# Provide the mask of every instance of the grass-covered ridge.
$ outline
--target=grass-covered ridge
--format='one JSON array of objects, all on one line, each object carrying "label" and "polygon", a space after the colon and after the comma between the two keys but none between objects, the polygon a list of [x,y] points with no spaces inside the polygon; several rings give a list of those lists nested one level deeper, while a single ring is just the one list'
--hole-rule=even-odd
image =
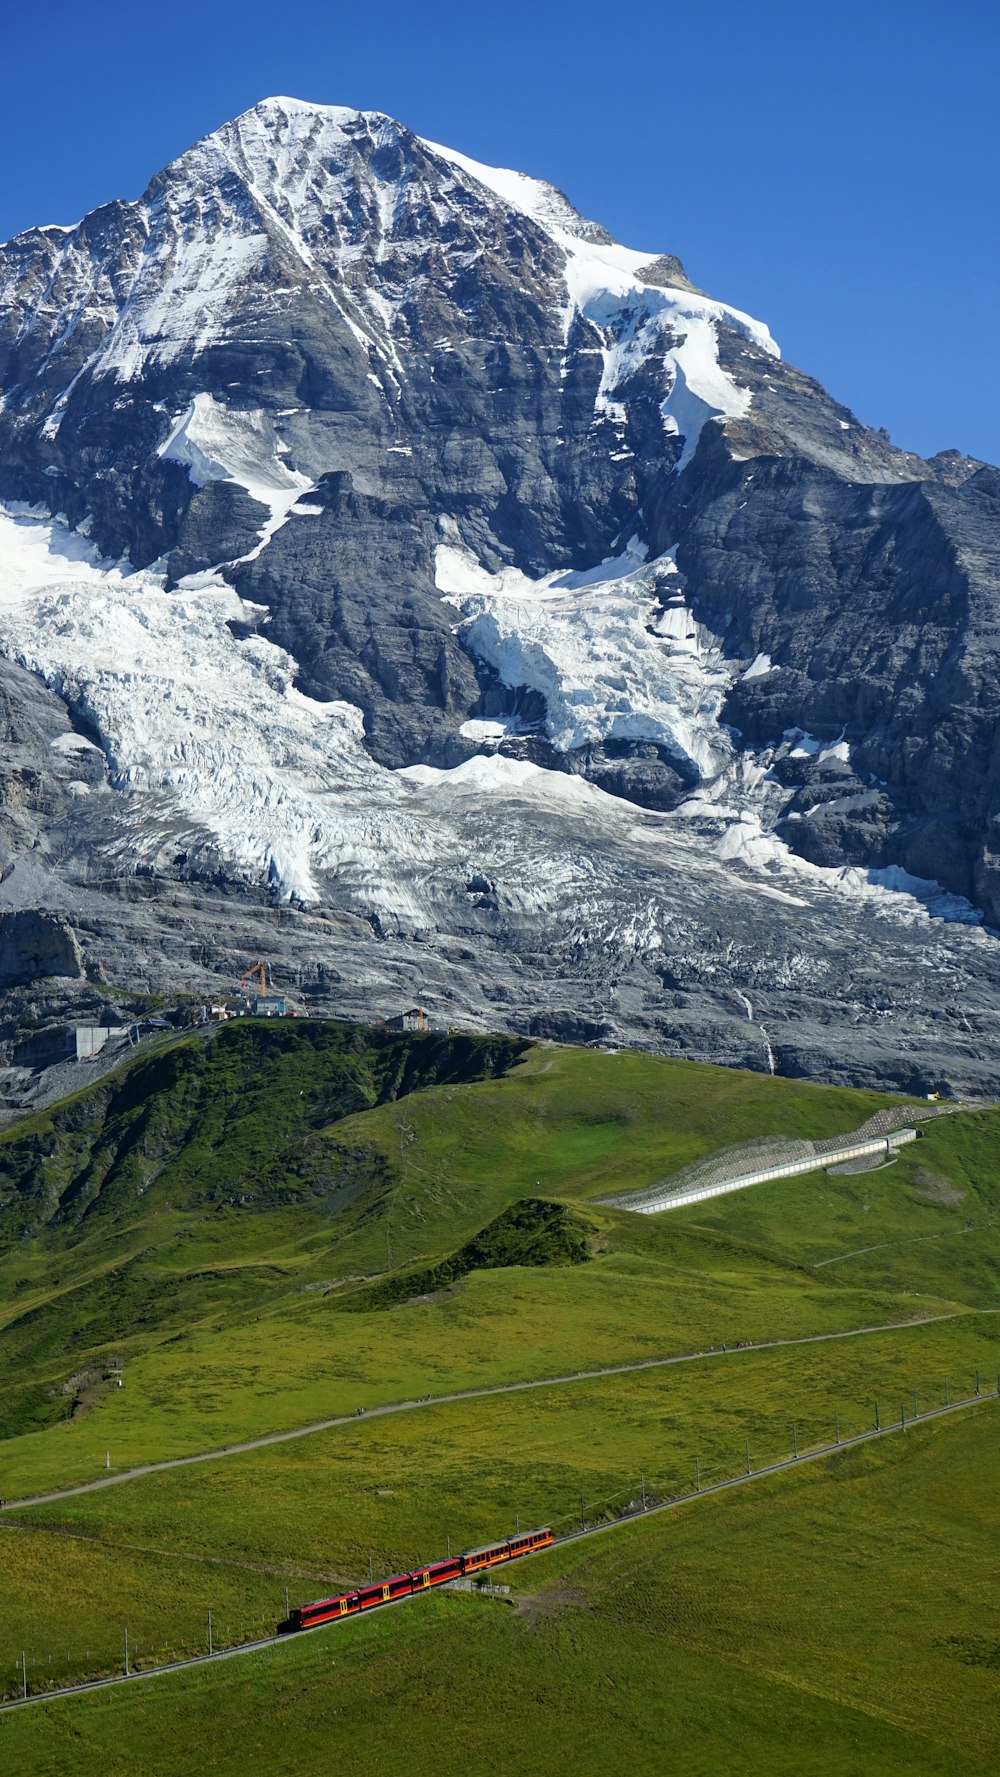
[{"label": "grass-covered ridge", "polygon": [[355,1312],[388,1307],[453,1287],[473,1271],[583,1263],[590,1258],[594,1231],[592,1226],[561,1204],[528,1198],[519,1201],[497,1216],[453,1254],[433,1266],[420,1271],[400,1272],[349,1296],[343,1305]]},{"label": "grass-covered ridge", "polygon": [[511,1038],[439,1035],[419,1038],[335,1021],[245,1021],[197,1033],[107,1076],[94,1086],[0,1134],[0,1246],[47,1226],[68,1242],[84,1222],[113,1224],[133,1216],[136,1202],[151,1192],[177,1210],[202,1206],[256,1209],[314,1200],[335,1208],[358,1187],[356,1148],[345,1157],[328,1135],[343,1118],[397,1100],[425,1087],[483,1079],[505,1071],[528,1046]]}]

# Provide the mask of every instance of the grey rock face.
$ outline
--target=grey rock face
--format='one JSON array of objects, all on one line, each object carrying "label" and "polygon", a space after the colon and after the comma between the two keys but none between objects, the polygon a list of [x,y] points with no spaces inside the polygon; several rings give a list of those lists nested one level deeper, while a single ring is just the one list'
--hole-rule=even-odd
[{"label": "grey rock face", "polygon": [[[53,916],[22,949],[44,971],[47,944],[95,981],[211,992],[264,950],[322,1007],[369,1012],[403,997],[482,1023],[621,1040],[828,1078],[953,1081],[993,1090],[992,1035],[1000,984],[991,937],[942,924],[866,880],[872,870],[935,880],[1000,924],[1000,746],[996,741],[1000,472],[949,451],[928,462],[899,451],[770,349],[765,329],[698,293],[673,254],[627,254],[553,188],[464,162],[385,117],[268,100],[166,167],[136,204],[110,203],[70,231],[34,230],[0,248],[0,500],[64,515],[88,579],[59,557],[34,620],[0,614],[0,907],[16,920]],[[361,738],[338,716],[323,740],[318,709],[360,711]],[[0,539],[0,581],[24,571]],[[236,594],[212,632],[206,602]]]},{"label": "grey rock face", "polygon": [[12,987],[46,976],[81,978],[84,974],[80,950],[75,933],[65,920],[48,912],[32,911],[0,913],[0,987]]},{"label": "grey rock face", "polygon": [[930,876],[984,906],[989,919],[1000,920],[1000,903],[983,892],[1000,796],[992,716],[1000,687],[997,645],[1000,580],[1000,504],[997,472],[982,466],[956,487],[928,475],[919,481],[888,479],[906,463],[870,461],[866,447],[849,480],[799,431],[797,455],[779,454],[768,428],[771,394],[758,389],[750,421],[730,425],[727,442],[705,436],[699,458],[656,515],[663,534],[683,535],[677,556],[707,622],[722,631],[727,647],[748,657],[766,652],[774,670],[734,686],[724,713],[754,749],[773,747],[793,727],[850,744],[853,788],[817,770],[809,774],[809,813],[819,810],[824,839],[795,818],[805,813],[802,790],[790,804],[780,832],[795,849],[822,862],[897,863],[916,876]]}]

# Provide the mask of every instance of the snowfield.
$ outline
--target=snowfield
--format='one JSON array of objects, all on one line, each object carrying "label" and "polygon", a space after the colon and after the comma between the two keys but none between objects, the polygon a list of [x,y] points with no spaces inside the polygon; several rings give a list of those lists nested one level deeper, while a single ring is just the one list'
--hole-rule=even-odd
[{"label": "snowfield", "polygon": [[[667,606],[651,630],[650,568],[633,550],[598,570],[532,583],[510,570],[492,577],[451,543],[440,546],[438,574],[514,676],[527,666],[550,699],[555,744],[618,733],[656,734],[714,775],[673,815],[642,812],[579,777],[487,752],[447,771],[418,765],[396,773],[377,764],[365,749],[362,714],[348,703],[316,703],[297,690],[295,660],[261,636],[232,633],[262,618],[216,572],[190,577],[168,592],[161,572],[102,561],[86,538],[38,509],[0,509],[0,649],[61,695],[78,723],[98,736],[128,833],[109,853],[109,864],[126,872],[145,862],[169,870],[179,852],[249,881],[270,883],[280,898],[310,904],[336,899],[409,933],[431,927],[477,871],[496,879],[502,903],[545,919],[572,917],[620,947],[646,953],[663,946],[677,878],[801,906],[835,897],[911,923],[932,915],[975,921],[969,905],[901,872],[824,871],[797,858],[767,829],[767,769],[735,754],[713,717],[730,676],[680,604]],[[662,884],[641,913],[605,900],[619,859],[640,857]],[[61,739],[60,750],[93,750],[82,733]]]}]

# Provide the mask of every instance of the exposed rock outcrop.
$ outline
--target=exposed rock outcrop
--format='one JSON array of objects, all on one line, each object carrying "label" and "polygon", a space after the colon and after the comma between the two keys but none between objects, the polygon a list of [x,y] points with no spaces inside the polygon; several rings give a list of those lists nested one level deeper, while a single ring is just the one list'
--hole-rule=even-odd
[{"label": "exposed rock outcrop", "polygon": [[83,978],[84,971],[79,944],[72,928],[65,920],[54,914],[32,910],[28,911],[0,913],[0,990],[49,977]]}]

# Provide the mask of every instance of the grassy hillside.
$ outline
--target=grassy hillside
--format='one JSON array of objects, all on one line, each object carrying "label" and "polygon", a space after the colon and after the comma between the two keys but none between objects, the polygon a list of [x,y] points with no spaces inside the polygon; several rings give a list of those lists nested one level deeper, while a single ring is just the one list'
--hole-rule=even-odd
[{"label": "grassy hillside", "polygon": [[[698,1154],[757,1133],[829,1135],[855,1128],[881,1101],[873,1096],[635,1055],[532,1048],[492,1039],[395,1038],[349,1026],[245,1023],[138,1063],[0,1139],[0,1187],[9,1242],[0,1259],[0,1433],[0,1494],[89,1477],[111,1456],[114,1467],[224,1442],[408,1394],[589,1366],[741,1337],[799,1334],[1000,1304],[995,1151],[1000,1117],[990,1111],[940,1121],[889,1171],[848,1179],[791,1179],[656,1219],[600,1208],[591,1200],[611,1189],[648,1185]],[[508,1239],[483,1270],[492,1230],[524,1202],[545,1202],[590,1264],[527,1267]],[[107,1370],[124,1361],[126,1388],[110,1388]],[[559,1257],[550,1239],[534,1255]]]},{"label": "grassy hillside", "polygon": [[883,1423],[920,1409],[943,1403],[947,1377],[952,1398],[972,1390],[976,1365],[986,1380],[997,1349],[992,1317],[971,1317],[859,1338],[764,1351],[740,1351],[694,1363],[361,1420],[297,1441],[135,1480],[127,1486],[75,1497],[0,1518],[0,1543],[10,1571],[0,1599],[0,1679],[10,1685],[21,1645],[40,1663],[35,1674],[64,1680],[120,1663],[123,1624],[128,1626],[133,1658],[203,1643],[208,1609],[212,1609],[217,1646],[240,1638],[240,1623],[255,1615],[270,1627],[284,1615],[284,1588],[293,1604],[366,1578],[370,1559],[376,1575],[404,1570],[457,1546],[474,1547],[519,1520],[571,1528],[579,1522],[582,1499],[591,1522],[641,1494],[668,1498],[744,1471],[746,1442],[756,1468],[806,1450],[872,1427],[877,1400]]},{"label": "grassy hillside", "polygon": [[59,1703],[0,1719],[0,1750],[10,1768],[60,1773],[169,1777],[194,1770],[319,1773],[343,1766],[367,1773],[398,1768],[402,1746],[408,1771],[444,1777],[512,1769],[545,1777],[559,1767],[624,1777],[707,1777],[737,1769],[751,1777],[871,1777],[906,1770],[918,1777],[988,1777],[1000,1759],[994,1692],[1000,1651],[993,1611],[1000,1411],[986,1406],[968,1417],[914,1433],[546,1555],[511,1571],[512,1600],[437,1595],[210,1669]]},{"label": "grassy hillside", "polygon": [[[743,1467],[747,1439],[756,1465],[801,1448],[872,1423],[876,1399],[885,1415],[971,1389],[976,1368],[989,1388],[1000,1369],[999,1113],[988,1111],[942,1119],[889,1170],[838,1178],[816,1172],[652,1219],[599,1205],[606,1192],[650,1185],[698,1156],[750,1136],[845,1134],[883,1102],[878,1097],[662,1060],[474,1039],[393,1038],[352,1026],[245,1024],[140,1061],[0,1139],[0,1355],[0,1494],[9,1499],[170,1457],[386,1403],[718,1348],[697,1362],[360,1420],[299,1440],[1,1517],[0,1689],[11,1687],[22,1646],[36,1686],[116,1666],[125,1627],[139,1661],[204,1644],[209,1608],[218,1640],[240,1640],[316,1592],[415,1562],[526,1520],[569,1521],[648,1491],[668,1495]],[[462,1651],[520,1682],[522,1654],[477,1638],[484,1602],[439,1601],[430,1607],[443,1684],[460,1684]],[[640,1616],[623,1628],[622,1671],[662,1636],[680,1670],[718,1684],[723,1641],[694,1642]],[[279,1721],[289,1659],[310,1691],[312,1653],[281,1653],[246,1670]],[[770,1646],[726,1732],[763,1735],[774,1681]],[[637,1734],[666,1731],[653,1662],[629,1709]],[[586,1674],[600,1644],[586,1639],[603,1608],[596,1591],[572,1631]],[[388,1665],[429,1656],[403,1619],[385,1644]],[[192,1682],[191,1717],[230,1694],[222,1676]],[[541,1685],[556,1712],[570,1709],[546,1665],[563,1643],[543,1649]],[[910,1747],[897,1723],[874,1751]],[[809,1341],[834,1333],[852,1336],[761,1350],[768,1339]],[[779,1681],[797,1696],[808,1682],[791,1672]],[[567,1712],[559,1730],[572,1751],[576,1727]],[[113,1362],[124,1363],[124,1388],[107,1376]],[[355,1714],[375,1703],[361,1685]],[[314,1729],[294,1738],[297,1761]]]},{"label": "grassy hillside", "polygon": [[376,1217],[394,1182],[392,1159],[362,1137],[341,1144],[337,1134],[344,1117],[442,1082],[456,1083],[489,1076],[510,1066],[526,1045],[503,1037],[411,1037],[335,1023],[269,1023],[249,1021],[194,1035],[132,1064],[0,1136],[0,1344],[4,1374],[31,1372],[33,1382],[0,1389],[0,1436],[69,1416],[98,1389],[107,1363],[143,1340],[189,1327],[208,1313],[236,1314],[276,1293],[312,1247],[328,1248],[359,1222]]},{"label": "grassy hillside", "polygon": [[[334,1214],[363,1189],[366,1178],[356,1180],[329,1132],[345,1118],[432,1085],[476,1080],[507,1069],[527,1045],[505,1037],[431,1036],[418,1039],[386,1030],[331,1022],[245,1021],[196,1033],[103,1078],[100,1082],[6,1132],[0,1139],[0,1240],[6,1246],[45,1229],[66,1251],[83,1232],[109,1234],[133,1222],[137,1203],[176,1211],[233,1208],[252,1211],[318,1203]],[[386,1170],[375,1159],[370,1170],[377,1178]]]}]

